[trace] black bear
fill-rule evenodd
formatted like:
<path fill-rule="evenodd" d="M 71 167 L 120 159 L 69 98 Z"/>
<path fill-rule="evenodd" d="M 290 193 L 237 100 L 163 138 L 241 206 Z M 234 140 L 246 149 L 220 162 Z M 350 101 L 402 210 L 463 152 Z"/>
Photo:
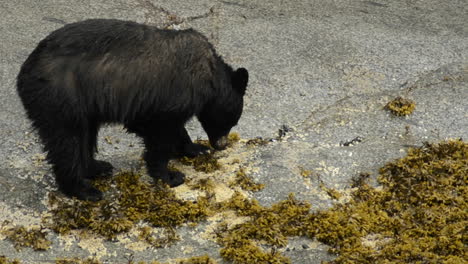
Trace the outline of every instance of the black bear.
<path fill-rule="evenodd" d="M 102 193 L 91 185 L 89 180 L 103 173 L 109 174 L 112 170 L 112 164 L 94 159 L 97 143 L 97 136 L 100 125 L 107 123 L 122 123 L 129 132 L 135 133 L 142 138 L 145 146 L 144 157 L 150 176 L 173 186 L 184 183 L 184 174 L 167 170 L 167 162 L 174 154 L 193 156 L 206 152 L 207 148 L 192 142 L 184 126 L 191 117 L 196 116 L 207 134 L 211 145 L 216 149 L 224 149 L 227 144 L 227 136 L 231 128 L 236 125 L 242 113 L 243 99 L 248 81 L 248 71 L 243 68 L 234 70 L 219 57 L 206 37 L 194 30 L 164 30 L 134 22 L 106 19 L 93 19 L 66 25 L 53 32 L 40 42 L 21 67 L 17 80 L 17 90 L 27 114 L 43 143 L 48 161 L 52 166 L 59 189 L 65 194 L 79 199 L 95 201 L 102 199 Z"/>

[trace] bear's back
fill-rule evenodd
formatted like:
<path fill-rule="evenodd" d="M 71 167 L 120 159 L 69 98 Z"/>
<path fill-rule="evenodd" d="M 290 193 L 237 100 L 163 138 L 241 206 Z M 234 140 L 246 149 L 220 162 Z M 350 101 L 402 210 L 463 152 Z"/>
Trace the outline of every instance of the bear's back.
<path fill-rule="evenodd" d="M 92 19 L 64 25 L 65 26 L 54 31 L 41 41 L 38 48 L 47 51 L 48 55 L 57 56 L 74 56 L 86 54 L 88 56 L 99 56 L 109 53 L 116 55 L 124 56 L 131 58 L 142 54 L 162 52 L 179 51 L 189 48 L 194 52 L 198 50 L 214 52 L 213 47 L 203 35 L 193 29 L 181 30 L 173 30 L 159 29 L 155 27 L 134 22 L 111 19 Z"/>
<path fill-rule="evenodd" d="M 22 71 L 35 72 L 36 78 L 49 81 L 51 92 L 69 102 L 85 104 L 79 108 L 91 110 L 107 121 L 120 121 L 130 115 L 135 115 L 136 108 L 143 113 L 150 111 L 165 112 L 171 110 L 185 111 L 183 109 L 192 109 L 196 112 L 212 93 L 213 82 L 224 83 L 215 79 L 225 79 L 224 68 L 228 67 L 215 52 L 213 47 L 203 35 L 194 30 L 164 30 L 133 22 L 108 19 L 92 19 L 66 25 L 52 33 L 40 42 L 23 66 Z M 145 105 L 139 105 L 144 97 Z"/>

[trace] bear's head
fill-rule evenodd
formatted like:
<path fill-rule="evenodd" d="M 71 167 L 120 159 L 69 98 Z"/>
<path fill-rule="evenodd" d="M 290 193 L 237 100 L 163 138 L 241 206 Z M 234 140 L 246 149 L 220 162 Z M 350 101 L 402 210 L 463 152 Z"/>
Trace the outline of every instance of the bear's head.
<path fill-rule="evenodd" d="M 211 146 L 219 151 L 227 147 L 228 143 L 228 139 L 227 137 L 232 127 L 236 125 L 241 116 L 243 108 L 243 97 L 245 93 L 248 81 L 248 71 L 244 68 L 240 68 L 235 71 L 230 70 L 229 84 L 226 88 L 227 90 L 222 96 L 215 98 L 207 104 L 198 116 L 198 118 L 208 136 Z"/>

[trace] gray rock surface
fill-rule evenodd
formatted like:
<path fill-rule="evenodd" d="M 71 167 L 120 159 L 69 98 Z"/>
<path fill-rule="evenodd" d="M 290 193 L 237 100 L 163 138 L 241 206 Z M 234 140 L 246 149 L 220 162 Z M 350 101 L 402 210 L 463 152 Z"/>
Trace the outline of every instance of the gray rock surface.
<path fill-rule="evenodd" d="M 319 187 L 319 179 L 305 180 L 300 174 L 300 168 L 312 170 L 326 186 L 341 189 L 349 187 L 351 178 L 362 172 L 368 172 L 375 178 L 379 168 L 387 162 L 404 155 L 408 147 L 450 138 L 468 139 L 468 4 L 466 0 L 442 1 L 431 0 L 421 1 L 353 1 L 283 0 L 261 1 L 233 0 L 211 1 L 140 0 L 86 1 L 47 0 L 36 1 L 0 1 L 0 221 L 11 220 L 18 224 L 31 225 L 40 223 L 40 215 L 46 211 L 45 199 L 48 192 L 56 189 L 52 173 L 44 162 L 41 147 L 25 116 L 15 89 L 15 79 L 20 66 L 38 42 L 50 32 L 66 23 L 91 18 L 118 18 L 178 29 L 192 27 L 206 34 L 226 61 L 233 65 L 247 67 L 251 76 L 243 116 L 235 130 L 245 139 L 257 137 L 275 138 L 283 124 L 292 129 L 281 139 L 249 152 L 245 160 L 251 164 L 254 179 L 267 185 L 265 189 L 251 195 L 266 206 L 286 198 L 291 192 L 312 204 L 314 210 L 327 208 L 334 203 Z M 218 244 L 201 237 L 208 223 L 193 228 L 183 227 L 178 230 L 182 240 L 173 246 L 163 249 L 131 250 L 121 244 L 94 240 L 83 243 L 76 238 L 69 238 L 67 242 L 51 234 L 52 250 L 38 253 L 28 249 L 17 252 L 9 242 L 0 236 L 0 255 L 19 259 L 24 263 L 49 263 L 57 257 L 83 257 L 95 255 L 108 263 L 124 263 L 132 253 L 136 260 L 156 260 L 160 261 L 206 254 L 220 260 Z M 138 168 L 141 149 L 138 138 L 128 134 L 119 126 L 110 126 L 100 130 L 100 157 L 110 161 L 119 169 Z M 315 263 L 332 259 L 325 245 L 303 238 L 292 238 L 284 252 L 295 263 Z M 397 95 L 416 101 L 416 111 L 408 117 L 395 117 L 382 108 Z M 197 121 L 187 124 L 192 136 L 206 138 Z M 361 142 L 344 146 L 358 136 Z"/>

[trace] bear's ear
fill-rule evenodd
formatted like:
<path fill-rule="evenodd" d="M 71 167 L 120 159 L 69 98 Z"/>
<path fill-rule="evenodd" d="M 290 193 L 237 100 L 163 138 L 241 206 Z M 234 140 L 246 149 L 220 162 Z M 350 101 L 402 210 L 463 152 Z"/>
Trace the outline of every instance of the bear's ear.
<path fill-rule="evenodd" d="M 246 90 L 247 85 L 249 76 L 248 71 L 244 68 L 238 68 L 232 75 L 232 84 L 233 88 L 237 91 L 242 95 L 244 95 Z"/>

